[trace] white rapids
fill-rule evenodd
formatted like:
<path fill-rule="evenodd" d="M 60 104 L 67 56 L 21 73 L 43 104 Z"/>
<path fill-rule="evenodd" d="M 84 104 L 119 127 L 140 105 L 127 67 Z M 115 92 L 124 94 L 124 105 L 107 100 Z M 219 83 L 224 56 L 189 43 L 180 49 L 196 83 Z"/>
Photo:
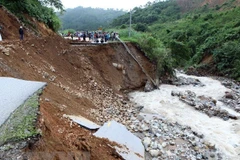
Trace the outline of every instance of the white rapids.
<path fill-rule="evenodd" d="M 211 118 L 205 114 L 200 112 L 196 110 L 192 107 L 180 101 L 178 97 L 171 96 L 171 91 L 183 91 L 189 90 L 195 92 L 197 96 L 203 95 L 212 97 L 213 99 L 218 100 L 224 96 L 226 91 L 231 91 L 225 87 L 218 81 L 207 77 L 203 77 L 189 76 L 181 73 L 177 73 L 178 78 L 180 76 L 194 78 L 199 80 L 205 85 L 204 87 L 189 85 L 180 86 L 168 85 L 161 85 L 159 90 L 155 90 L 151 92 L 133 92 L 129 94 L 131 100 L 139 105 L 144 106 L 144 112 L 152 113 L 156 113 L 165 117 L 168 121 L 173 122 L 177 122 L 182 125 L 190 126 L 192 130 L 196 132 L 204 135 L 204 139 L 209 142 L 214 144 L 224 155 L 225 159 L 233 160 L 231 159 L 240 159 L 240 120 L 234 120 L 230 119 L 226 121 L 217 117 L 213 117 Z M 217 106 L 221 107 L 221 108 L 226 110 L 233 115 L 240 116 L 240 114 L 231 109 L 226 107 L 219 101 L 217 101 Z"/>

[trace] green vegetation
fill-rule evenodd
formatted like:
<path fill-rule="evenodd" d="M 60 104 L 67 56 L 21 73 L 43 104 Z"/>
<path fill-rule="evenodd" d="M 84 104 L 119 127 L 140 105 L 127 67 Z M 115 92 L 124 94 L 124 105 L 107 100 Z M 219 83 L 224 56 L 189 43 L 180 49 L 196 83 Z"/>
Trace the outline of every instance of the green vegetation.
<path fill-rule="evenodd" d="M 34 25 L 24 16 L 27 14 L 32 17 L 33 17 L 42 22 L 46 24 L 50 28 L 55 31 L 59 31 L 58 30 L 61 26 L 61 22 L 57 16 L 56 15 L 53 8 L 48 7 L 51 6 L 63 12 L 63 6 L 60 0 L 0 0 L 0 5 L 2 5 L 4 6 L 18 17 L 19 17 L 20 20 L 34 28 Z"/>
<path fill-rule="evenodd" d="M 42 92 L 42 90 L 39 90 L 22 105 L 11 114 L 9 118 L 4 124 L 0 126 L 0 145 L 10 141 L 17 141 L 31 137 L 35 136 L 40 133 L 35 129 L 37 117 L 37 113 L 39 109 L 39 101 L 38 103 L 39 96 Z"/>
<path fill-rule="evenodd" d="M 72 29 L 66 29 L 60 32 L 63 33 L 65 35 L 67 35 L 69 33 L 76 33 L 76 30 Z"/>
<path fill-rule="evenodd" d="M 158 39 L 154 37 L 149 33 L 138 32 L 134 30 L 131 31 L 131 37 L 129 37 L 129 30 L 127 29 L 120 29 L 114 31 L 118 32 L 121 37 L 122 40 L 126 41 L 130 41 L 139 45 L 146 55 L 151 61 L 157 65 L 157 76 L 168 76 L 166 75 L 174 76 L 173 63 L 173 58 L 172 58 L 170 50 L 164 46 L 164 44 Z"/>
<path fill-rule="evenodd" d="M 217 4 L 211 4 L 211 8 L 209 3 L 203 6 L 199 4 L 203 4 L 204 0 L 196 0 L 192 1 L 188 0 L 183 0 L 179 1 L 173 0 L 169 0 L 164 2 L 158 2 L 150 3 L 144 8 L 134 8 L 132 15 L 132 28 L 136 30 L 132 32 L 131 38 L 128 38 L 127 30 L 119 31 L 121 38 L 135 42 L 144 50 L 151 60 L 158 64 L 159 71 L 165 71 L 177 67 L 188 67 L 190 66 L 210 68 L 214 72 L 240 80 L 240 21 L 236 17 L 240 17 L 240 7 L 235 6 L 240 3 L 230 0 L 222 4 L 220 2 L 214 1 Z M 129 13 L 128 13 L 114 20 L 112 24 L 112 28 L 118 28 L 123 25 L 128 25 L 129 21 Z M 211 63 L 203 63 L 206 57 L 213 57 Z M 150 18 L 146 19 L 141 17 L 151 16 L 156 18 Z M 189 6 L 183 5 L 185 4 L 189 4 Z M 161 74 L 165 72 L 160 72 Z"/>
<path fill-rule="evenodd" d="M 148 2 L 145 6 L 144 8 L 138 7 L 136 7 L 131 11 L 132 15 L 132 20 L 134 24 L 148 24 L 146 25 L 152 24 L 156 22 L 159 23 L 163 23 L 169 21 L 173 21 L 179 19 L 181 14 L 180 12 L 180 8 L 175 1 L 171 1 L 161 2 L 157 2 L 157 1 L 152 3 Z M 129 13 L 121 16 L 116 19 L 113 20 L 112 25 L 113 26 L 120 26 L 123 24 L 129 24 Z"/>
<path fill-rule="evenodd" d="M 125 12 L 121 10 L 108 9 L 94 8 L 90 8 L 76 7 L 78 8 L 71 9 L 67 9 L 65 13 L 61 15 L 59 15 L 60 20 L 61 18 L 62 24 L 63 24 L 61 29 L 64 30 L 72 28 L 72 29 L 80 31 L 83 30 L 87 31 L 88 30 L 96 30 L 99 28 L 106 28 L 110 23 L 115 18 L 121 15 L 125 14 Z"/>

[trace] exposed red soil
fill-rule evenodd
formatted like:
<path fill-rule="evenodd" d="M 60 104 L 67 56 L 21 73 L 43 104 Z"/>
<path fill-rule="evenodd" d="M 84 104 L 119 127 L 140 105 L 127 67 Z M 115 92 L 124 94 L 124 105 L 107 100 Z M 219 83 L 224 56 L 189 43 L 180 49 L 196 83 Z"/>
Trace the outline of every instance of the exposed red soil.
<path fill-rule="evenodd" d="M 81 127 L 67 119 L 62 115 L 81 115 L 95 122 L 98 122 L 93 114 L 89 111 L 93 108 L 97 108 L 116 103 L 112 97 L 125 96 L 122 91 L 136 89 L 142 87 L 146 81 L 146 77 L 137 64 L 127 53 L 121 44 L 113 44 L 94 46 L 70 46 L 68 42 L 59 36 L 55 34 L 41 24 L 36 23 L 39 29 L 40 37 L 35 35 L 31 31 L 24 27 L 26 35 L 24 41 L 20 41 L 18 35 L 18 29 L 21 24 L 16 19 L 16 18 L 0 8 L 0 23 L 5 28 L 2 32 L 4 41 L 0 42 L 0 76 L 5 76 L 18 78 L 27 80 L 42 81 L 47 82 L 47 86 L 44 90 L 40 100 L 40 114 L 38 122 L 38 127 L 42 132 L 42 136 L 37 143 L 30 146 L 26 151 L 31 155 L 31 159 L 81 159 L 82 154 L 89 157 L 93 160 L 100 160 L 121 159 L 109 145 L 114 145 L 109 140 L 97 138 L 91 134 L 94 132 Z M 154 67 L 143 54 L 133 44 L 127 44 L 141 62 L 147 71 L 153 76 L 154 71 Z M 123 75 L 122 71 L 114 67 L 112 63 L 117 63 L 123 65 L 127 73 Z"/>

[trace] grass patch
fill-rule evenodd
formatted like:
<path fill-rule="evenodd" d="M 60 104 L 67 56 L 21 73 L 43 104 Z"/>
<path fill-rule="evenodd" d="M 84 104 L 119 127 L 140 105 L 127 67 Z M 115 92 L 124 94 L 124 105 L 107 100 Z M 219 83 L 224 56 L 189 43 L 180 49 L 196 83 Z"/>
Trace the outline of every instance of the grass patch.
<path fill-rule="evenodd" d="M 39 108 L 39 97 L 42 92 L 42 89 L 40 89 L 30 97 L 19 107 L 13 112 L 5 123 L 0 126 L 0 145 L 1 145 L 8 142 L 18 141 L 31 137 L 35 136 L 39 134 L 35 126 L 36 126 L 37 119 Z"/>

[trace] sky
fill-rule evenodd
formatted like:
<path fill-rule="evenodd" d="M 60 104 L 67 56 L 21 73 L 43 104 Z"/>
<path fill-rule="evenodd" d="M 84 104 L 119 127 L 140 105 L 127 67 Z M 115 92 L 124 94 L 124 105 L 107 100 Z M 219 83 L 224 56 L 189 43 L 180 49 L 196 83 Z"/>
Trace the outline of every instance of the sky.
<path fill-rule="evenodd" d="M 155 0 L 61 0 L 63 5 L 64 5 L 65 9 L 70 8 L 74 8 L 80 6 L 84 7 L 101 8 L 108 9 L 106 8 L 122 9 L 126 11 L 130 11 L 128 10 L 135 8 L 133 7 L 138 7 L 141 5 L 145 5 L 148 1 L 152 2 Z"/>

